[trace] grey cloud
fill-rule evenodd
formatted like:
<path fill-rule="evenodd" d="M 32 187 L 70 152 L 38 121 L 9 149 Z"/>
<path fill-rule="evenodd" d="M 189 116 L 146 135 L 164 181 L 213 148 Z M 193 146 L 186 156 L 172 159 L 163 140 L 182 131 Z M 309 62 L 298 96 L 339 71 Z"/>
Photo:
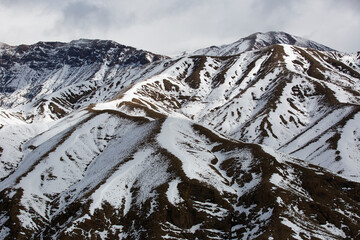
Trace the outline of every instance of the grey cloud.
<path fill-rule="evenodd" d="M 63 14 L 62 18 L 58 24 L 63 27 L 67 29 L 79 30 L 83 32 L 90 31 L 101 30 L 105 30 L 109 24 L 111 20 L 111 16 L 108 9 L 104 8 L 91 4 L 84 2 L 80 1 L 78 2 L 73 2 L 65 6 L 62 12 Z"/>
<path fill-rule="evenodd" d="M 129 27 L 134 24 L 147 24 L 154 21 L 170 17 L 171 18 L 177 15 L 183 14 L 185 12 L 189 9 L 197 6 L 203 2 L 201 1 L 194 1 L 172 0 L 154 0 L 150 1 L 140 0 L 134 0 L 127 2 L 123 1 L 109 0 L 106 5 L 111 9 L 111 13 L 114 17 L 116 24 L 120 24 L 125 21 Z"/>
<path fill-rule="evenodd" d="M 268 15 L 276 13 L 282 13 L 278 11 L 282 11 L 286 9 L 288 11 L 294 11 L 294 8 L 297 2 L 300 2 L 296 0 L 285 0 L 287 1 L 281 0 L 274 0 L 268 1 L 258 0 L 254 0 L 256 1 L 252 1 L 252 6 L 254 9 L 258 9 L 261 10 L 261 13 L 264 14 Z"/>
<path fill-rule="evenodd" d="M 26 0 L 0 0 L 0 5 L 2 5 L 8 7 L 31 7 L 29 8 L 43 7 L 51 9 L 53 9 L 57 7 L 60 7 L 74 0 L 64 0 L 60 1 L 56 0 L 30 0 L 32 1 Z"/>
<path fill-rule="evenodd" d="M 358 0 L 340 0 L 342 1 L 336 0 L 331 0 L 329 1 L 330 3 L 328 4 L 332 5 L 337 8 L 350 8 L 350 9 L 358 12 L 359 14 L 360 8 L 360 1 Z"/>

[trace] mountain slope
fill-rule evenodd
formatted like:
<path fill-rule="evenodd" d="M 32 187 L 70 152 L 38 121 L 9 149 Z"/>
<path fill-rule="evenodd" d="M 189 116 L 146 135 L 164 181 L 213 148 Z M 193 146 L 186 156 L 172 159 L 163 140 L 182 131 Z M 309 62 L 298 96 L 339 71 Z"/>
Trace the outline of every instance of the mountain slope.
<path fill-rule="evenodd" d="M 109 109 L 118 108 L 131 114 L 142 116 L 142 111 L 137 110 L 133 113 L 134 106 L 149 108 L 156 112 L 167 115 L 181 115 L 202 123 L 228 136 L 247 142 L 263 144 L 311 162 L 358 181 L 360 166 L 358 160 L 359 140 L 359 125 L 357 119 L 359 115 L 360 86 L 358 69 L 346 65 L 337 59 L 330 53 L 326 54 L 316 51 L 285 45 L 275 45 L 261 50 L 246 52 L 237 56 L 225 57 L 212 57 L 198 56 L 178 59 L 175 63 L 160 74 L 138 83 L 116 100 L 105 104 Z"/>
<path fill-rule="evenodd" d="M 335 51 L 328 47 L 310 40 L 288 34 L 288 33 L 283 32 L 269 31 L 271 32 L 261 33 L 262 32 L 255 33 L 230 44 L 219 46 L 213 46 L 195 51 L 193 55 L 223 56 L 227 56 L 236 55 L 248 51 L 260 49 L 269 46 L 277 44 L 286 44 L 305 48 L 309 48 L 321 51 Z"/>
<path fill-rule="evenodd" d="M 1 130 L 0 139 L 0 158 L 1 162 L 0 173 L 0 178 L 4 178 L 16 168 L 24 156 L 21 149 L 23 143 L 46 130 L 54 124 L 54 120 L 60 119 L 75 110 L 94 103 L 108 100 L 117 95 L 119 91 L 141 78 L 146 77 L 149 70 L 156 72 L 155 68 L 159 62 L 167 57 L 154 54 L 145 51 L 122 45 L 112 41 L 96 40 L 77 40 L 69 43 L 47 42 L 40 42 L 34 45 L 2 46 L 0 68 L 1 83 L 0 94 L 0 126 Z"/>
<path fill-rule="evenodd" d="M 2 234 L 20 238 L 92 238 L 99 237 L 132 239 L 155 238 L 260 238 L 287 238 L 293 236 L 316 236 L 321 239 L 335 239 L 358 234 L 356 226 L 360 213 L 356 205 L 360 185 L 347 182 L 318 168 L 302 165 L 284 155 L 271 155 L 256 145 L 246 144 L 225 138 L 185 119 L 173 118 L 159 118 L 151 121 L 141 117 L 131 117 L 117 111 L 88 109 L 61 120 L 74 124 L 65 129 L 53 128 L 28 143 L 25 158 L 14 173 L 2 182 L 1 191 Z M 322 190 L 313 185 L 317 181 Z"/>
<path fill-rule="evenodd" d="M 275 45 L 265 41 L 254 50 L 211 56 L 198 55 L 171 59 L 110 42 L 81 40 L 67 44 L 59 43 L 41 43 L 25 48 L 4 46 L 8 57 L 10 52 L 18 52 L 1 65 L 1 80 L 6 82 L 7 89 L 0 93 L 2 101 L 0 112 L 0 161 L 1 165 L 0 204 L 0 238 L 17 239 L 197 239 L 332 239 L 357 238 L 360 233 L 359 219 L 360 164 L 358 160 L 360 145 L 360 69 L 358 56 L 321 49 L 315 50 L 309 45 L 302 47 L 282 43 Z M 74 46 L 78 55 L 68 59 Z"/>

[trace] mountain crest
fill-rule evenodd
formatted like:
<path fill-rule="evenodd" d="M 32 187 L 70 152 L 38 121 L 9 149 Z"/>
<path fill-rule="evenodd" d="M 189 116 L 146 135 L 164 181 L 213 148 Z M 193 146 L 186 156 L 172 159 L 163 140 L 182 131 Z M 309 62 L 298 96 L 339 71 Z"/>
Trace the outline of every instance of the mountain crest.
<path fill-rule="evenodd" d="M 236 55 L 246 51 L 250 51 L 277 44 L 285 44 L 297 46 L 305 48 L 309 48 L 321 51 L 335 51 L 328 47 L 310 40 L 295 36 L 284 32 L 275 31 L 271 31 L 265 33 L 259 32 L 252 34 L 233 43 L 220 46 L 213 46 L 195 51 L 192 55 L 198 55 L 221 56 L 227 56 Z"/>

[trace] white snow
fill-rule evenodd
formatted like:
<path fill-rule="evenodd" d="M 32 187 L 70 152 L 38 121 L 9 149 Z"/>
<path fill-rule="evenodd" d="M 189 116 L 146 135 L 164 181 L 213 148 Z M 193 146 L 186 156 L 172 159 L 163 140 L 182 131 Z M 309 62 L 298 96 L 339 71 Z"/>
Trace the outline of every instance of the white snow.
<path fill-rule="evenodd" d="M 298 72 L 298 71 L 295 67 L 293 61 L 297 59 L 297 57 L 294 52 L 293 47 L 291 45 L 283 44 L 284 45 L 280 45 L 283 47 L 284 51 L 287 56 L 283 58 L 286 64 L 287 69 L 288 69 L 294 72 Z"/>
<path fill-rule="evenodd" d="M 345 170 L 343 175 L 348 177 L 353 180 L 360 182 L 360 157 L 359 159 L 360 153 L 360 113 L 356 113 L 354 117 L 347 122 L 343 128 L 342 131 L 341 137 L 338 142 L 338 148 L 340 153 L 341 159 L 341 165 Z"/>
<path fill-rule="evenodd" d="M 0 231 L 0 239 L 6 239 L 7 237 L 10 233 L 10 229 L 4 226 L 3 225 Z"/>
<path fill-rule="evenodd" d="M 283 182 L 283 177 L 276 173 L 272 175 L 270 179 L 270 182 L 275 185 L 278 186 Z"/>
<path fill-rule="evenodd" d="M 207 214 L 212 216 L 221 219 L 225 217 L 229 214 L 229 212 L 228 210 L 218 206 L 217 204 L 209 202 L 206 202 L 194 201 L 194 206 L 198 211 L 202 212 L 206 212 Z"/>
<path fill-rule="evenodd" d="M 321 225 L 320 228 L 311 229 L 311 226 L 305 226 L 301 225 L 306 223 L 298 222 L 294 222 L 284 217 L 282 217 L 282 219 L 281 223 L 289 227 L 293 232 L 292 238 L 302 240 L 304 235 L 308 238 L 313 237 L 324 240 L 344 238 L 346 238 L 346 234 L 343 231 L 332 224 L 328 223 L 324 225 Z"/>
<path fill-rule="evenodd" d="M 301 183 L 301 179 L 298 179 L 296 175 L 295 174 L 294 169 L 287 165 L 284 165 L 288 168 L 283 169 L 277 168 L 277 170 L 281 173 L 274 173 L 270 178 L 270 182 L 274 185 L 281 188 L 285 189 L 293 193 L 309 200 L 312 201 L 311 197 L 306 190 L 302 188 Z"/>
<path fill-rule="evenodd" d="M 93 201 L 90 207 L 90 214 L 94 214 L 95 209 L 100 208 L 103 201 L 106 201 L 116 208 L 120 208 L 124 205 L 124 210 L 123 214 L 126 215 L 132 204 L 136 203 L 133 199 L 131 189 L 134 185 L 137 178 L 142 175 L 150 172 L 144 180 L 139 183 L 140 193 L 137 198 L 138 205 L 147 199 L 152 196 L 151 190 L 157 186 L 165 182 L 168 176 L 166 172 L 157 172 L 155 176 L 149 167 L 151 163 L 150 160 L 154 152 L 152 149 L 142 149 L 135 153 L 133 159 L 121 165 L 117 171 L 112 174 L 103 185 L 92 194 Z M 159 170 L 165 167 L 159 168 L 154 167 Z M 150 185 L 146 185 L 147 182 Z"/>
<path fill-rule="evenodd" d="M 186 175 L 191 179 L 196 179 L 202 182 L 206 181 L 206 183 L 216 187 L 221 192 L 225 191 L 234 193 L 234 189 L 226 185 L 222 176 L 220 176 L 209 165 L 215 156 L 206 148 L 211 148 L 211 146 L 204 145 L 203 140 L 200 136 L 197 136 L 191 126 L 193 123 L 189 121 L 190 120 L 170 117 L 163 123 L 162 129 L 157 138 L 158 143 L 164 148 L 166 149 L 182 162 L 182 168 Z M 187 146 L 191 143 L 191 147 Z M 199 141 L 196 141 L 197 137 Z"/>
<path fill-rule="evenodd" d="M 181 181 L 178 179 L 172 180 L 174 181 L 169 182 L 169 186 L 167 192 L 166 192 L 169 202 L 175 206 L 180 203 L 184 201 L 180 196 L 179 192 L 177 187 L 178 185 Z"/>

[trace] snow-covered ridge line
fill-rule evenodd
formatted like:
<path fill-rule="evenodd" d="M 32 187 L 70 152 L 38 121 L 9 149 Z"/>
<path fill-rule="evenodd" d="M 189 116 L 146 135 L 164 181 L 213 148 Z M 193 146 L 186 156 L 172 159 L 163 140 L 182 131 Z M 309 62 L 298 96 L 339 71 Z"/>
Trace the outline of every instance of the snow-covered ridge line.
<path fill-rule="evenodd" d="M 240 54 L 247 51 L 259 49 L 269 46 L 277 44 L 287 44 L 291 45 L 305 48 L 309 48 L 321 51 L 336 51 L 324 45 L 309 40 L 282 32 L 270 31 L 272 32 L 260 33 L 262 32 L 255 33 L 230 44 L 226 44 L 221 46 L 212 46 L 208 48 L 200 49 L 195 51 L 192 55 L 198 55 L 221 56 L 228 56 Z"/>

